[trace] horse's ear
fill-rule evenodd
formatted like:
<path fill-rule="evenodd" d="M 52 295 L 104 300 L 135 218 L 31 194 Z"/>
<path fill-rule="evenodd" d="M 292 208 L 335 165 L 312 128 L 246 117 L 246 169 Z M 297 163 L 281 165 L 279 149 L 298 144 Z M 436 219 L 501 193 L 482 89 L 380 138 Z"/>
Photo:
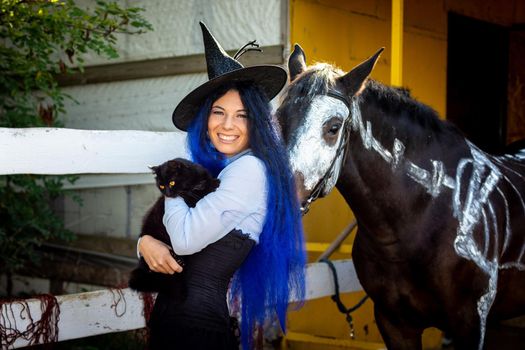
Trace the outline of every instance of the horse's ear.
<path fill-rule="evenodd" d="M 361 90 L 366 79 L 370 74 L 377 60 L 384 49 L 385 48 L 380 48 L 375 54 L 368 59 L 352 69 L 352 70 L 343 76 L 338 79 L 338 80 L 344 87 L 349 97 L 350 96 L 354 96 Z"/>
<path fill-rule="evenodd" d="M 306 70 L 306 64 L 304 51 L 302 49 L 299 44 L 295 44 L 294 49 L 290 56 L 289 55 L 288 65 L 290 76 L 290 81 L 294 81 L 297 76 Z"/>

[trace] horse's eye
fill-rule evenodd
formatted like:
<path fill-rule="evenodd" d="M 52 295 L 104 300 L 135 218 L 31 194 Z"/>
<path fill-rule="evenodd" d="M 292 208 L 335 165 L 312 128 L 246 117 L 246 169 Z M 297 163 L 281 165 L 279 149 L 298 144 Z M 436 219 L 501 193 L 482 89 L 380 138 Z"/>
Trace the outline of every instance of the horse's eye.
<path fill-rule="evenodd" d="M 329 128 L 328 132 L 329 134 L 334 136 L 337 135 L 337 134 L 341 127 L 341 124 L 337 123 L 336 123 Z"/>
<path fill-rule="evenodd" d="M 159 188 L 162 190 L 166 189 L 165 188 L 165 186 L 163 185 L 159 185 Z"/>
<path fill-rule="evenodd" d="M 337 140 L 342 127 L 343 127 L 343 119 L 337 116 L 333 116 L 323 124 L 322 129 L 322 136 L 324 140 L 328 145 L 333 146 Z"/>
<path fill-rule="evenodd" d="M 175 181 L 170 181 L 169 184 L 170 188 L 171 187 L 175 186 Z"/>

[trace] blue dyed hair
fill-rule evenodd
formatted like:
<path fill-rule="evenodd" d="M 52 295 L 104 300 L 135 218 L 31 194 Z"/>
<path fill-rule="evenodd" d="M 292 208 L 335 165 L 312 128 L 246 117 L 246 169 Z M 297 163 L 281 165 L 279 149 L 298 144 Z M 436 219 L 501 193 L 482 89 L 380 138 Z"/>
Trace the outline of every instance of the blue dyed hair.
<path fill-rule="evenodd" d="M 226 164 L 226 157 L 215 149 L 208 136 L 207 131 L 207 123 L 212 104 L 216 99 L 207 98 L 204 103 L 197 113 L 194 119 L 188 128 L 187 142 L 191 157 L 194 162 L 200 164 L 209 170 L 212 175 L 216 177 L 225 166 Z"/>
<path fill-rule="evenodd" d="M 203 165 L 216 175 L 226 166 L 225 157 L 212 146 L 207 134 L 207 121 L 213 102 L 233 88 L 239 92 L 244 108 L 248 111 L 249 129 L 249 144 L 254 156 L 258 157 L 265 164 L 267 179 L 267 212 L 262 232 L 259 238 L 259 243 L 252 250 L 234 277 L 231 295 L 241 297 L 241 336 L 243 348 L 248 350 L 252 345 L 252 335 L 256 324 L 262 325 L 265 319 L 278 316 L 281 326 L 285 330 L 288 301 L 292 290 L 297 301 L 304 299 L 304 269 L 306 260 L 304 247 L 302 223 L 298 200 L 296 196 L 294 179 L 289 164 L 286 151 L 279 134 L 275 120 L 271 116 L 270 103 L 260 89 L 252 84 L 225 85 L 221 90 L 207 98 L 188 129 L 188 145 L 193 161 Z"/>

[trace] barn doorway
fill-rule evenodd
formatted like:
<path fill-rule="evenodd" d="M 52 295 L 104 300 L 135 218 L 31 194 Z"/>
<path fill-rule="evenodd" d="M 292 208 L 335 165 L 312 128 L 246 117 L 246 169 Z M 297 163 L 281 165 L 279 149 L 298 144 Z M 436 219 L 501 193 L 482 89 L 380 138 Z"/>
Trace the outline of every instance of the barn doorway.
<path fill-rule="evenodd" d="M 507 136 L 507 96 L 509 56 L 509 30 L 505 27 L 456 14 L 449 12 L 448 19 L 447 93 L 447 119 L 457 125 L 474 144 L 487 152 L 494 153 L 502 151 L 506 144 Z"/>

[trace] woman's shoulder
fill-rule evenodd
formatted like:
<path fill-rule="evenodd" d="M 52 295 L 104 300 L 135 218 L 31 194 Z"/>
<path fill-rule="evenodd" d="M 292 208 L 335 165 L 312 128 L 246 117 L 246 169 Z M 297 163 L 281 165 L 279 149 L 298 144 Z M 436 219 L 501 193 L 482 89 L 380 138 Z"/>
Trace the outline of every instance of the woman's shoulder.
<path fill-rule="evenodd" d="M 259 158 L 252 154 L 246 154 L 239 158 L 233 162 L 231 163 L 238 163 L 238 167 L 239 166 L 257 167 L 264 170 L 265 166 L 264 167 L 264 162 Z"/>
<path fill-rule="evenodd" d="M 255 176 L 257 177 L 265 175 L 265 167 L 264 163 L 261 159 L 257 157 L 252 154 L 247 154 L 240 157 L 229 164 L 223 171 L 221 175 L 236 174 L 243 176 Z"/>

